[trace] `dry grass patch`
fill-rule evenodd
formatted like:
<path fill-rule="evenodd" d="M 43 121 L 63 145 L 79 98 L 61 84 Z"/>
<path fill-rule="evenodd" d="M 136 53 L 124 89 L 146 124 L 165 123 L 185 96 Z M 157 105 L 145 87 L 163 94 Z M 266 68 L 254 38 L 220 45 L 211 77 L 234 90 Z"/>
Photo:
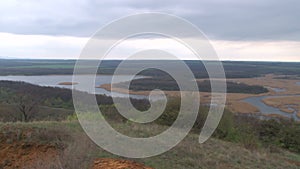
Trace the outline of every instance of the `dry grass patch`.
<path fill-rule="evenodd" d="M 253 106 L 250 104 L 244 102 L 240 102 L 236 101 L 237 102 L 231 102 L 228 106 L 228 107 L 232 112 L 241 113 L 258 113 L 259 111 L 259 109 L 254 106 Z"/>

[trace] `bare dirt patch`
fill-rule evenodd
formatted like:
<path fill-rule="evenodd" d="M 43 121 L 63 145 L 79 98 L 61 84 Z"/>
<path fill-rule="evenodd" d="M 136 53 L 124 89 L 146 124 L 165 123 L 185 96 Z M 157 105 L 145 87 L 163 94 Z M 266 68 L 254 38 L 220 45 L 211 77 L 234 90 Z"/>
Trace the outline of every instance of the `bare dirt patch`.
<path fill-rule="evenodd" d="M 57 130 L 48 130 L 41 128 L 33 128 L 26 125 L 22 126 L 12 125 L 7 124 L 0 127 L 0 168 L 7 169 L 15 169 L 19 168 L 26 169 L 47 169 L 62 168 L 60 159 L 60 155 L 65 146 L 56 140 L 67 138 L 61 137 L 66 134 Z"/>
<path fill-rule="evenodd" d="M 94 163 L 92 167 L 92 169 L 152 169 L 154 168 L 147 167 L 142 164 L 139 164 L 139 163 L 127 160 L 114 159 L 110 158 L 101 158 L 103 159 L 98 159 L 94 161 Z"/>
<path fill-rule="evenodd" d="M 49 145 L 40 145 L 36 144 L 20 143 L 15 143 L 13 144 L 0 144 L 0 168 L 7 169 L 13 169 L 20 168 L 24 169 L 45 168 L 45 169 L 49 168 L 59 168 L 60 164 L 58 153 L 57 149 L 53 146 Z"/>

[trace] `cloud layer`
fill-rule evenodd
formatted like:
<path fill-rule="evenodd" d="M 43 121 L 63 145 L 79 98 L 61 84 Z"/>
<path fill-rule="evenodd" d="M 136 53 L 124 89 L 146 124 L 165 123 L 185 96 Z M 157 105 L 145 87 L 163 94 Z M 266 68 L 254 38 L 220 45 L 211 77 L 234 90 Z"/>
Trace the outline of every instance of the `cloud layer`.
<path fill-rule="evenodd" d="M 0 1 L 0 56 L 16 57 L 21 58 L 60 58 L 62 59 L 78 57 L 87 40 L 91 36 L 100 28 L 114 20 L 124 16 L 144 12 L 162 12 L 176 15 L 186 19 L 200 28 L 208 37 L 212 42 L 222 60 L 256 60 L 279 61 L 300 61 L 300 0 L 245 0 L 241 1 L 237 0 L 190 0 L 186 1 L 174 0 L 157 1 L 147 0 L 125 0 L 121 1 L 111 0 L 55 0 L 47 1 L 25 0 L 11 0 L 9 1 Z M 118 52 L 116 52 L 114 58 L 122 58 L 124 54 L 141 44 L 148 44 L 154 42 L 147 40 L 137 42 L 135 41 L 130 42 Z M 188 59 L 191 57 L 185 55 L 183 51 L 174 48 L 170 50 L 178 51 L 183 59 Z M 153 43 L 164 45 L 164 40 L 158 39 Z M 121 27 L 120 29 L 133 29 L 129 27 Z M 149 20 L 149 22 L 155 22 L 161 18 L 154 20 Z M 177 29 L 167 27 L 165 29 Z"/>
<path fill-rule="evenodd" d="M 62 1 L 58 0 L 44 1 L 28 0 L 24 1 L 16 0 L 10 1 L 0 1 L 0 32 L 20 34 L 34 34 L 80 36 L 89 36 L 105 24 L 122 16 L 142 12 L 153 11 L 171 13 L 182 17 L 197 25 L 201 29 L 211 38 L 221 40 L 300 40 L 300 24 L 299 20 L 300 16 L 300 1 L 296 0 L 280 0 L 276 1 L 272 0 L 245 0 L 241 1 L 235 0 L 223 0 L 219 1 L 215 0 L 194 0 L 186 1 L 174 0 L 160 1 L 142 0 L 144 1 L 132 0 L 117 1 L 113 0 L 66 0 Z"/>

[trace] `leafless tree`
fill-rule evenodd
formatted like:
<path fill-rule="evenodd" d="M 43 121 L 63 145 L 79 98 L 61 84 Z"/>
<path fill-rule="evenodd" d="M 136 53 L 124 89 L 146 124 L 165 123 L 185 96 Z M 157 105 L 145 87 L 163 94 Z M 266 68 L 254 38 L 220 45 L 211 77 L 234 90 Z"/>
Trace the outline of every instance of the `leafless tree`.
<path fill-rule="evenodd" d="M 22 94 L 18 94 L 14 100 L 15 103 L 19 112 L 21 113 L 21 119 L 23 122 L 27 122 L 30 121 L 33 115 L 38 109 L 38 102 L 37 100 L 33 98 L 28 95 Z"/>

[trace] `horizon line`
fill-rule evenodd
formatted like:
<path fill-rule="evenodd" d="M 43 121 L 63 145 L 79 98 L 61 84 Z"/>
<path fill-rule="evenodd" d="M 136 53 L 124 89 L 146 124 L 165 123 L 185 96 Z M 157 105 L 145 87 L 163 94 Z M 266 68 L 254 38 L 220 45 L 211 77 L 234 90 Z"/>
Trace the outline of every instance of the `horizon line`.
<path fill-rule="evenodd" d="M 203 60 L 185 59 L 179 59 L 177 60 L 190 61 L 207 61 L 214 62 L 212 61 L 230 62 L 276 62 L 293 63 L 300 63 L 300 59 L 299 61 L 294 61 L 272 60 L 236 60 Z M 10 58 L 0 57 L 0 60 L 67 60 L 71 61 L 82 60 L 98 60 L 96 59 L 83 59 L 65 58 L 66 59 L 58 58 L 13 58 L 15 57 Z M 140 61 L 169 61 L 176 61 L 176 59 L 104 59 L 102 60 L 109 61 L 121 61 L 125 60 Z"/>

